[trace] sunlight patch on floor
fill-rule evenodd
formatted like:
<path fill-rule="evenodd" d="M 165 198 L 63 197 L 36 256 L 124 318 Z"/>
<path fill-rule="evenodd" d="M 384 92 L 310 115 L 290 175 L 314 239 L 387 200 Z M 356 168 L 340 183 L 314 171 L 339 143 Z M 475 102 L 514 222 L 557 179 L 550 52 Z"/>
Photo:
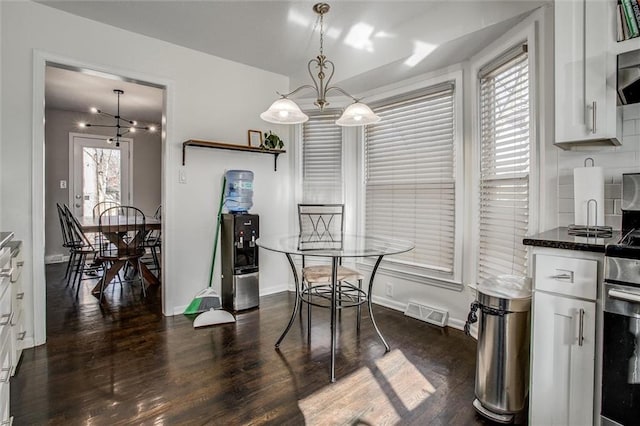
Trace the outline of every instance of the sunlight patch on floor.
<path fill-rule="evenodd" d="M 376 365 L 392 388 L 395 394 L 401 401 L 407 410 L 412 411 L 437 390 L 404 355 L 401 351 L 396 349 L 392 351 L 385 356 L 376 361 Z"/>
<path fill-rule="evenodd" d="M 305 423 L 309 425 L 332 424 L 396 424 L 402 421 L 402 415 L 415 409 L 435 392 L 435 388 L 404 355 L 400 350 L 394 350 L 376 361 L 377 373 L 367 368 L 362 368 L 345 377 L 338 377 L 336 383 L 327 385 L 320 390 L 298 402 L 299 407 L 305 418 Z"/>

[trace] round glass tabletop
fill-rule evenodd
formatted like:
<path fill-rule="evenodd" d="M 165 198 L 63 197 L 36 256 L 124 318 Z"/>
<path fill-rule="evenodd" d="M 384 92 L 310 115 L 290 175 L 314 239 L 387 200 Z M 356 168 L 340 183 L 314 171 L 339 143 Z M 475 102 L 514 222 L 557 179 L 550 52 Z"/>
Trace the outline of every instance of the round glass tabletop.
<path fill-rule="evenodd" d="M 409 241 L 385 237 L 353 235 L 345 234 L 340 242 L 320 235 L 296 235 L 268 235 L 262 236 L 256 240 L 258 246 L 268 250 L 291 254 L 322 257 L 355 257 L 384 256 L 402 253 L 413 249 L 415 245 Z"/>

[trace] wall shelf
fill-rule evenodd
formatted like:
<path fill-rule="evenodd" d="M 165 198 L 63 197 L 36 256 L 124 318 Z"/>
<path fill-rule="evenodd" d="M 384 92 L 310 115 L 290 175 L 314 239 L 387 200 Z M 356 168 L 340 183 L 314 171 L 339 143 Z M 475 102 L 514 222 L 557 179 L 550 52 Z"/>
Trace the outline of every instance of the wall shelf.
<path fill-rule="evenodd" d="M 211 148 L 228 150 L 249 152 L 266 154 L 270 154 L 274 155 L 274 171 L 277 171 L 277 160 L 279 155 L 286 152 L 286 150 L 279 150 L 264 148 L 253 147 L 245 145 L 241 145 L 192 139 L 187 141 L 183 142 L 182 153 L 182 165 L 185 166 L 186 154 L 186 147 L 192 147 Z"/>

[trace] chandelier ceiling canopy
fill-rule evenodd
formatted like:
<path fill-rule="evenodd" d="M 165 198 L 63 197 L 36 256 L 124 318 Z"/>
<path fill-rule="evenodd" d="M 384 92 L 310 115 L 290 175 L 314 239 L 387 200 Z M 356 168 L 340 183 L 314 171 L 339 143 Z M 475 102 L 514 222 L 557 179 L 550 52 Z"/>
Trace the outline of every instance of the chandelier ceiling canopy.
<path fill-rule="evenodd" d="M 120 147 L 120 138 L 129 133 L 134 133 L 139 130 L 154 132 L 157 130 L 156 125 L 138 126 L 137 121 L 125 118 L 120 115 L 120 96 L 124 94 L 124 91 L 120 89 L 114 89 L 113 91 L 117 96 L 117 109 L 115 115 L 106 112 L 94 107 L 89 110 L 95 114 L 100 114 L 115 119 L 114 124 L 110 125 L 94 124 L 82 122 L 78 124 L 82 128 L 94 127 L 111 128 L 115 129 L 115 135 L 107 139 L 108 144 L 115 142 L 116 147 Z"/>
<path fill-rule="evenodd" d="M 303 85 L 286 94 L 277 93 L 282 97 L 272 104 L 267 111 L 263 112 L 260 116 L 265 121 L 277 124 L 297 124 L 305 122 L 310 118 L 289 97 L 304 89 L 315 90 L 316 98 L 314 104 L 322 110 L 329 104 L 327 100 L 327 93 L 331 91 L 338 92 L 352 99 L 354 103 L 345 108 L 341 116 L 335 123 L 340 126 L 362 126 L 379 122 L 381 118 L 368 107 L 339 87 L 330 85 L 335 69 L 333 62 L 327 59 L 323 51 L 324 30 L 323 23 L 323 16 L 329 12 L 330 6 L 326 3 L 318 3 L 313 6 L 313 11 L 319 15 L 320 27 L 320 51 L 317 57 L 310 60 L 307 66 L 313 85 Z"/>

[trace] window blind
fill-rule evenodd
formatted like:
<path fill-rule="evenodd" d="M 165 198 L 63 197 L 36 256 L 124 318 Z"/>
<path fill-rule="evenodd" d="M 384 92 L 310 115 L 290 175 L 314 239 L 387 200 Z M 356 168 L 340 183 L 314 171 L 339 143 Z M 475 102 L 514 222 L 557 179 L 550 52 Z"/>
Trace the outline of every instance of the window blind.
<path fill-rule="evenodd" d="M 376 112 L 383 119 L 380 123 L 368 126 L 365 131 L 366 221 L 365 227 L 367 235 L 385 235 L 415 242 L 415 250 L 393 257 L 395 261 L 453 274 L 455 242 L 455 177 L 454 86 L 450 84 L 402 99 L 389 101 L 376 106 Z"/>
<path fill-rule="evenodd" d="M 333 111 L 327 111 L 322 113 L 309 114 L 309 120 L 303 124 L 302 147 L 302 167 L 303 203 L 343 203 L 342 144 L 342 129 L 334 123 L 339 115 Z"/>
<path fill-rule="evenodd" d="M 479 243 L 478 278 L 480 282 L 488 277 L 503 274 L 527 275 L 527 253 L 522 241 L 528 230 L 529 203 L 530 139 L 529 68 L 527 51 L 520 46 L 513 51 L 519 50 L 519 54 L 507 55 L 509 59 L 480 75 L 480 135 L 481 139 L 480 158 Z"/>

